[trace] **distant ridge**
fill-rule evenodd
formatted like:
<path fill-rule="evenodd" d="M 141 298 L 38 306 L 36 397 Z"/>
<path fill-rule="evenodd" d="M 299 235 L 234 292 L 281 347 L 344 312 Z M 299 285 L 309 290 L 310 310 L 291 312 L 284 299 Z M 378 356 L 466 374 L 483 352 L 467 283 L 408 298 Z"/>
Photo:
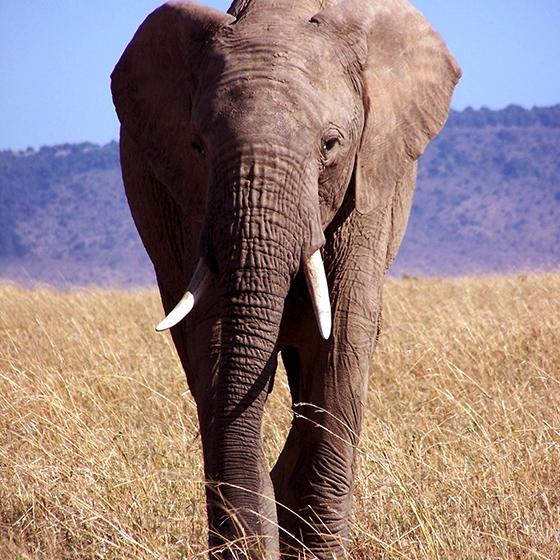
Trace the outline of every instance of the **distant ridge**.
<path fill-rule="evenodd" d="M 560 104 L 553 107 L 526 109 L 513 105 L 499 111 L 466 109 L 460 112 L 452 111 L 445 127 L 420 159 L 416 193 L 406 236 L 392 269 L 392 274 L 455 275 L 506 273 L 528 270 L 546 270 L 560 267 Z"/>
<path fill-rule="evenodd" d="M 0 152 L 0 277 L 26 284 L 42 282 L 62 287 L 72 285 L 135 286 L 154 284 L 153 270 L 141 244 L 129 213 L 120 173 L 118 143 L 112 142 L 104 147 L 89 143 L 60 145 L 22 152 Z"/>
<path fill-rule="evenodd" d="M 446 276 L 558 268 L 560 263 L 560 105 L 527 109 L 512 104 L 499 112 L 488 109 L 452 111 L 443 131 L 430 145 L 420 160 L 417 190 L 407 233 L 391 274 Z M 153 270 L 144 252 L 131 220 L 122 186 L 117 142 L 103 146 L 87 143 L 62 145 L 18 152 L 0 151 L 0 278 L 25 283 L 43 282 L 56 285 L 148 286 L 154 284 Z"/>
<path fill-rule="evenodd" d="M 468 107 L 462 111 L 451 110 L 447 122 L 446 127 L 480 128 L 497 126 L 512 127 L 524 127 L 540 125 L 549 128 L 560 128 L 560 104 L 550 107 L 534 107 L 529 110 L 517 105 L 512 104 L 501 110 L 491 110 L 484 107 L 478 110 Z"/>

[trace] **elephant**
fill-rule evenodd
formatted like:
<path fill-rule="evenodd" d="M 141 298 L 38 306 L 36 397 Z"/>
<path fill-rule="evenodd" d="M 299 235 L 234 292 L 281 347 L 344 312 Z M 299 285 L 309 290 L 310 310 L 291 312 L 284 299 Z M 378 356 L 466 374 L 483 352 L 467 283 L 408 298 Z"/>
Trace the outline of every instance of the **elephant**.
<path fill-rule="evenodd" d="M 210 558 L 347 558 L 355 463 L 366 398 L 370 365 L 380 331 L 383 278 L 403 238 L 412 202 L 418 158 L 445 123 L 461 70 L 440 36 L 407 0 L 235 0 L 227 14 L 191 1 L 166 3 L 147 17 L 126 48 L 112 73 L 111 90 L 120 125 L 120 152 L 123 181 L 133 219 L 153 265 L 166 318 L 156 328 L 170 331 L 196 405 L 203 451 Z M 284 364 L 293 407 L 290 432 L 271 472 L 268 468 L 261 437 L 263 409 L 272 389 L 280 354 Z"/>

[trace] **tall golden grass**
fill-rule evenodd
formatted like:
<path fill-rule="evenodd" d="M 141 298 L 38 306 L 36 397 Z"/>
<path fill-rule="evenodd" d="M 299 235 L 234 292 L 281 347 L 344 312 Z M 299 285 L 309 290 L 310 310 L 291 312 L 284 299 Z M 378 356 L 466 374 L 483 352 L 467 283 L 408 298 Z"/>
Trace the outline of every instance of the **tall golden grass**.
<path fill-rule="evenodd" d="M 370 378 L 369 398 L 357 465 L 351 549 L 351 559 L 495 559 L 560 558 L 560 274 L 452 280 L 403 280 L 386 282 L 384 327 Z M 168 335 L 155 334 L 153 327 L 162 314 L 156 293 L 91 290 L 60 293 L 47 289 L 24 290 L 13 286 L 0 287 L 0 559 L 201 559 L 207 547 L 200 444 L 194 405 Z M 271 464 L 279 452 L 290 424 L 289 398 L 284 373 L 280 371 L 266 411 L 264 438 Z"/>

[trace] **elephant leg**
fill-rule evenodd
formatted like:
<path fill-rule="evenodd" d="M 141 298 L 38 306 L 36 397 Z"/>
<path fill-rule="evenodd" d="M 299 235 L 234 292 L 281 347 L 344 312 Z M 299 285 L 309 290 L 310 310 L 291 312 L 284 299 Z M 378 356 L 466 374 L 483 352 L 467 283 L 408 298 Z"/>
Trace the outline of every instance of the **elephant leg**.
<path fill-rule="evenodd" d="M 349 240 L 358 266 L 348 266 L 333 271 L 330 278 L 333 316 L 333 335 L 327 342 L 320 338 L 311 313 L 305 315 L 296 346 L 283 349 L 283 356 L 293 400 L 294 420 L 284 448 L 272 472 L 278 505 L 281 547 L 284 557 L 317 558 L 322 560 L 346 558 L 349 539 L 349 523 L 352 502 L 355 461 L 365 406 L 370 365 L 379 330 L 382 286 L 385 254 L 352 242 L 352 234 L 346 232 Z"/>
<path fill-rule="evenodd" d="M 284 448 L 272 473 L 278 503 L 278 515 L 281 532 L 282 551 L 286 556 L 309 553 L 311 558 L 330 559 L 345 558 L 350 536 L 348 524 L 351 512 L 356 452 L 362 423 L 372 349 L 371 344 L 361 352 L 363 358 L 357 361 L 353 353 L 339 354 L 333 347 L 327 352 L 313 351 L 309 348 L 290 349 L 285 358 L 286 370 L 297 390 L 293 391 L 294 420 Z"/>

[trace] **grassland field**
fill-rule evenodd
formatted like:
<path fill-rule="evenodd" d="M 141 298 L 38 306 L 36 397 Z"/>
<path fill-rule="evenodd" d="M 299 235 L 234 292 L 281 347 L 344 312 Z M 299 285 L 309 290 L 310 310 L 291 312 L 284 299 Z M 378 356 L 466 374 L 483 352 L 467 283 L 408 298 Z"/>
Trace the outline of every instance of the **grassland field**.
<path fill-rule="evenodd" d="M 505 277 L 390 280 L 386 282 L 383 330 L 372 367 L 366 416 L 358 455 L 350 553 L 351 559 L 560 559 L 560 273 L 534 274 Z M 195 408 L 169 336 L 155 333 L 154 326 L 162 315 L 157 293 L 150 291 L 79 290 L 61 293 L 45 288 L 26 290 L 12 285 L 0 285 L 0 559 L 203 559 L 207 544 L 200 443 Z M 281 367 L 265 413 L 264 443 L 271 465 L 279 453 L 290 424 L 291 414 L 285 375 Z"/>

